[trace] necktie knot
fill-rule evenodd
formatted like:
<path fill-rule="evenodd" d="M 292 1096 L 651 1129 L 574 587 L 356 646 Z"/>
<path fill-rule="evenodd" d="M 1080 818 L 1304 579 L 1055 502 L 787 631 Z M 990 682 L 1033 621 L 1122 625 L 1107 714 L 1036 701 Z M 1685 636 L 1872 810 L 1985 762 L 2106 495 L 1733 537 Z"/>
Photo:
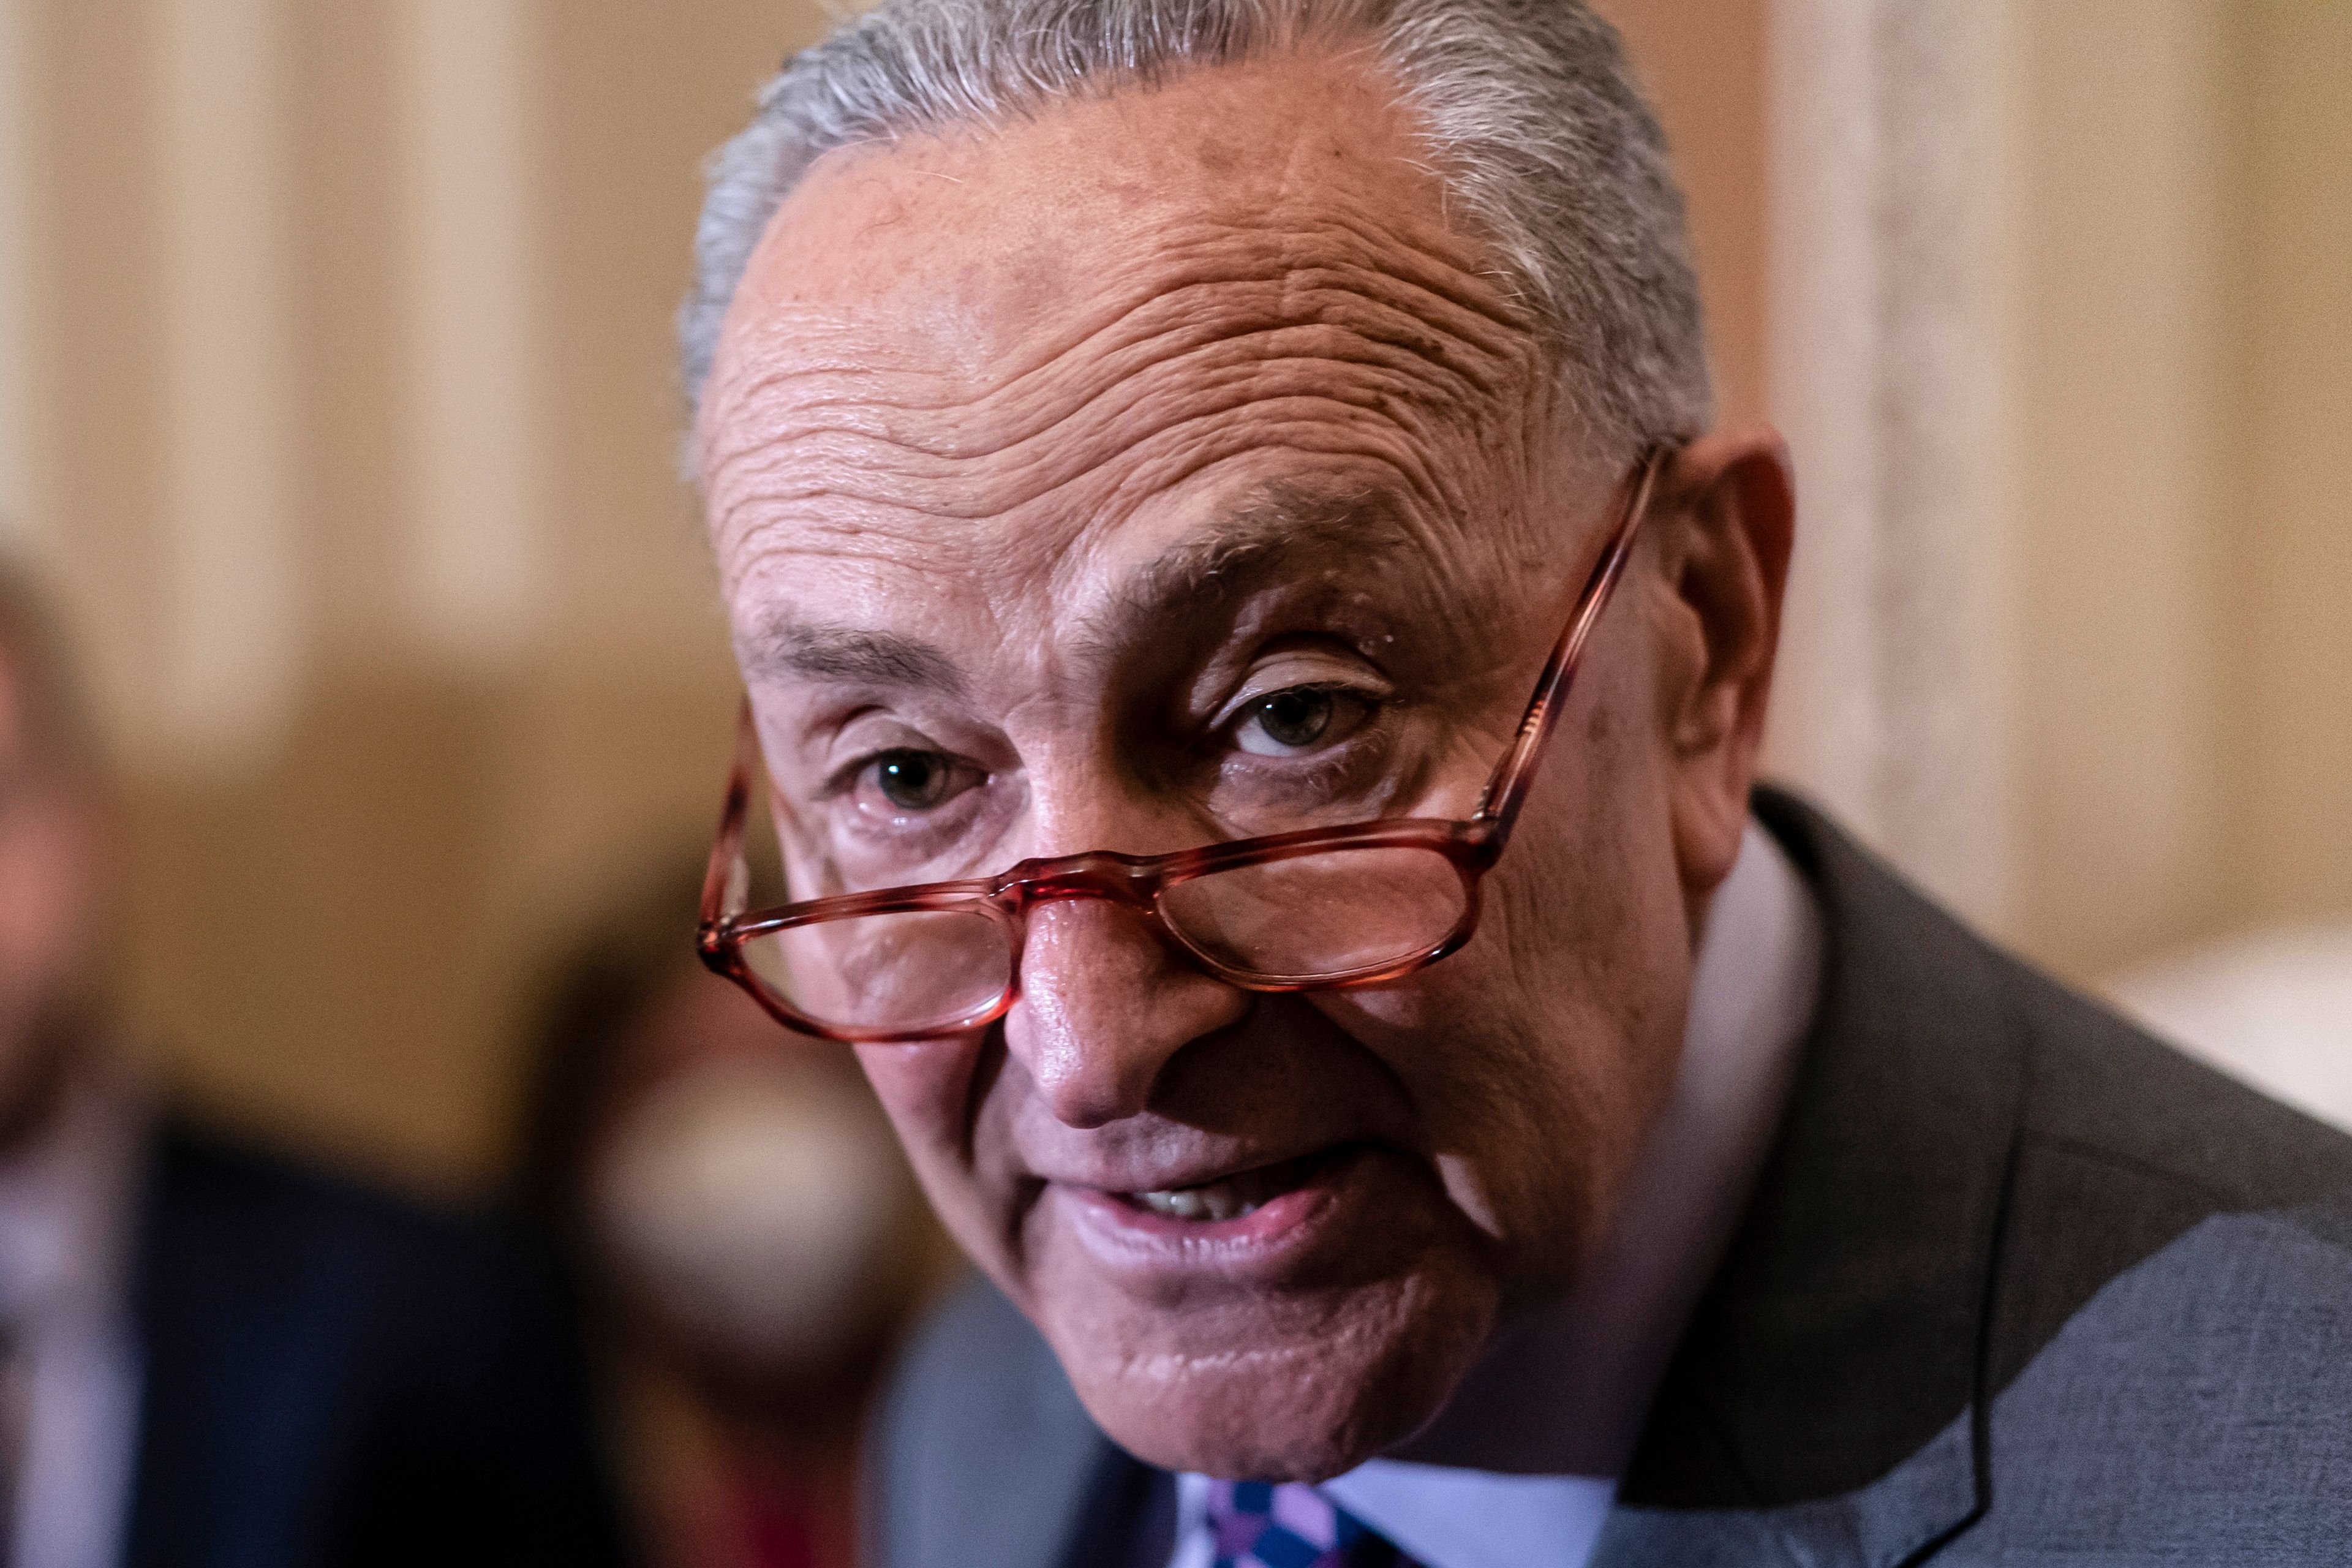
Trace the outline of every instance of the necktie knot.
<path fill-rule="evenodd" d="M 1214 1568 L 1417 1568 L 1398 1550 L 1308 1485 L 1255 1482 L 1214 1482 L 1209 1493 L 1208 1524 L 1215 1544 Z"/>

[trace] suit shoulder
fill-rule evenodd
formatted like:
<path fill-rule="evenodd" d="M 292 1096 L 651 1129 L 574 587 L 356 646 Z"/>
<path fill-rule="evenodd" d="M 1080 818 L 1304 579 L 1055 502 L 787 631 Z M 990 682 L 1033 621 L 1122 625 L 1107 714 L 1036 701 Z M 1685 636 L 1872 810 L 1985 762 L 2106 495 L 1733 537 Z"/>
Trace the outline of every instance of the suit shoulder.
<path fill-rule="evenodd" d="M 2196 1062 L 2101 1005 L 2001 950 L 1956 921 L 1804 802 L 1783 792 L 1759 789 L 1754 805 L 1822 900 L 1852 1015 L 1883 1037 L 1881 1047 L 1897 1052 L 1916 1047 L 1922 1031 L 1939 1031 L 1936 1050 L 1965 1059 L 1903 1081 L 1979 1084 L 1986 1096 L 2014 1101 L 2018 1135 L 2044 1154 L 2107 1164 L 2120 1178 L 2114 1187 L 2163 1205 L 2192 1193 L 2210 1209 L 2278 1206 L 2352 1194 L 2352 1139 Z M 2019 1077 L 2013 1085 L 2002 1079 L 2013 1059 Z"/>
<path fill-rule="evenodd" d="M 2004 1381 L 1990 1412 L 1993 1510 L 1960 1561 L 2046 1558 L 2049 1543 L 2097 1542 L 2099 1561 L 2316 1563 L 2352 1562 L 2352 1505 L 2336 1479 L 2352 1472 L 2352 1434 L 2342 1415 L 2352 1404 L 2352 1223 L 2339 1208 L 2309 1206 L 2210 1215 L 2105 1284 Z"/>
<path fill-rule="evenodd" d="M 987 1281 L 975 1276 L 950 1295 L 921 1326 L 900 1358 L 874 1428 L 866 1519 L 871 1560 L 893 1568 L 967 1568 L 973 1564 L 1051 1563 L 1061 1559 L 1068 1529 L 1106 1463 L 1118 1458 L 1079 1403 L 1050 1347 L 1020 1311 Z"/>
<path fill-rule="evenodd" d="M 937 1473 L 966 1443 L 1065 1415 L 1076 1400 L 1055 1359 L 1032 1323 L 986 1279 L 975 1275 L 963 1281 L 923 1321 L 902 1353 L 886 1394 L 883 1427 L 890 1468 L 911 1475 Z"/>
<path fill-rule="evenodd" d="M 2352 1203 L 2352 1138 L 2184 1055 L 2105 1007 L 2032 971 L 2011 964 L 2030 1049 L 2020 1133 L 2044 1158 L 2101 1163 L 2147 1187 L 2170 1186 L 2219 1212 Z"/>
<path fill-rule="evenodd" d="M 2194 1061 L 2097 1004 L 2014 964 L 2017 1007 L 2027 1043 L 2024 1086 L 2002 1248 L 2004 1261 L 1989 1370 L 1992 1387 L 2007 1388 L 2063 1340 L 2075 1347 L 2124 1342 L 2100 1329 L 2125 1322 L 2134 1332 L 2165 1315 L 2117 1318 L 2118 1303 L 2172 1291 L 2172 1335 L 2178 1341 L 2193 1315 L 2205 1347 L 2238 1346 L 2247 1388 L 2300 1377 L 2300 1360 L 2266 1314 L 2275 1306 L 2315 1332 L 2315 1313 L 2338 1338 L 2352 1322 L 2340 1293 L 2352 1266 L 2352 1139 Z M 2252 1294 L 2222 1286 L 2261 1282 Z"/>
<path fill-rule="evenodd" d="M 1916 1183 L 1903 1227 L 1876 1243 L 1892 1257 L 1940 1193 L 1978 1194 L 1974 1204 L 1953 1205 L 1940 1247 L 1914 1251 L 1920 1268 L 1941 1270 L 1943 1310 L 1956 1317 L 1989 1302 L 1985 1372 L 1993 1389 L 2005 1386 L 2100 1293 L 2194 1233 L 2200 1258 L 2235 1251 L 2244 1270 L 2275 1279 L 2291 1294 L 2323 1278 L 2308 1267 L 2273 1275 L 2271 1265 L 2309 1237 L 2326 1255 L 2335 1217 L 2352 1212 L 2352 1140 L 2189 1058 L 2120 1016 L 1969 932 L 1801 801 L 1766 793 L 1757 805 L 1820 897 L 1831 936 L 1829 997 L 1842 1025 L 1828 1085 L 1845 1093 L 1811 1129 L 1816 1142 L 1838 1154 L 1894 1138 L 1874 1168 L 1830 1160 L 1836 1179 L 1811 1187 L 1790 1233 L 1801 1239 L 1821 1212 L 1853 1191 L 1853 1172 Z M 1990 1244 L 1990 1279 L 1971 1260 Z"/>

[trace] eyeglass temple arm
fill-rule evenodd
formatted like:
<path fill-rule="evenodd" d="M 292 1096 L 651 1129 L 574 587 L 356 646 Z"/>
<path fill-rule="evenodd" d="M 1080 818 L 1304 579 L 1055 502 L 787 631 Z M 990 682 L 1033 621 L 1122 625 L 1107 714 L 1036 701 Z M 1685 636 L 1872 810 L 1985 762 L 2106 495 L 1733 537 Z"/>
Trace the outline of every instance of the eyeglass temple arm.
<path fill-rule="evenodd" d="M 749 870 L 742 851 L 752 780 L 757 774 L 757 735 L 748 696 L 741 705 L 738 725 L 737 750 L 718 833 L 707 868 L 700 898 L 699 919 L 707 947 L 719 921 L 741 913 L 749 899 Z"/>
<path fill-rule="evenodd" d="M 1567 695 L 1584 644 L 1605 608 L 1631 555 L 1632 547 L 1648 507 L 1657 476 L 1672 451 L 1663 447 L 1646 454 L 1633 479 L 1623 511 L 1579 600 L 1574 616 L 1551 651 L 1514 742 L 1491 777 L 1472 821 L 1488 826 L 1488 840 L 1498 849 L 1508 835 L 1547 740 Z"/>

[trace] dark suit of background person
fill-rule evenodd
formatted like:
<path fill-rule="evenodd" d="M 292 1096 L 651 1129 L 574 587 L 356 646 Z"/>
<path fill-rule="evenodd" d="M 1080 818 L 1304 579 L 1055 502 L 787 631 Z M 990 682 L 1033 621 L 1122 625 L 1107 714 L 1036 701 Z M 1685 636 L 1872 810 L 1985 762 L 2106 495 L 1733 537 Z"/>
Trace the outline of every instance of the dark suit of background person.
<path fill-rule="evenodd" d="M 134 1311 L 145 1376 L 124 1562 L 131 1568 L 290 1568 L 309 1564 L 596 1564 L 620 1561 L 592 1446 L 571 1329 L 530 1254 L 491 1226 L 410 1205 L 169 1125 L 152 1143 L 134 1280 Z"/>
<path fill-rule="evenodd" d="M 1 1547 L 16 1568 L 355 1568 L 366 1564 L 599 1564 L 617 1557 L 570 1328 L 550 1278 L 527 1251 L 487 1224 L 432 1211 L 208 1137 L 163 1115 L 110 1045 L 97 1000 L 110 839 L 104 786 L 58 644 L 26 587 L 0 571 L 0 1329 Z"/>
<path fill-rule="evenodd" d="M 1963 1564 L 2074 1560 L 2204 1563 L 2352 1560 L 2352 1142 L 2207 1070 L 1979 941 L 1799 802 L 1765 791 L 1756 809 L 1810 883 L 1824 920 L 1822 989 L 1792 1094 L 1756 1194 L 1669 1366 L 1594 1558 L 1595 1564 Z M 973 1286 L 910 1353 L 878 1436 L 887 1509 L 874 1523 L 889 1568 L 1088 1568 L 1168 1561 L 1171 1482 L 1113 1447 L 1087 1420 L 1045 1342 L 992 1289 Z"/>

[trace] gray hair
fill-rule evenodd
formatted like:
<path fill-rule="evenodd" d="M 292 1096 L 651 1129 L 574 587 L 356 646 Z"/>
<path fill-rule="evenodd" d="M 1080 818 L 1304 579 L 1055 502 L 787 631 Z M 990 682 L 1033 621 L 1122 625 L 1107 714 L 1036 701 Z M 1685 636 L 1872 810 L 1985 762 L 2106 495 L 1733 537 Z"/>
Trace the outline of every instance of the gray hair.
<path fill-rule="evenodd" d="M 1699 297 L 1687 250 L 1683 198 L 1670 173 L 1662 132 L 1635 84 L 1614 30 L 1579 0 L 890 0 L 789 60 L 760 95 L 754 121 L 712 157 L 696 243 L 696 280 L 678 318 L 686 391 L 698 407 L 728 307 L 770 222 L 793 187 L 826 152 L 968 124 L 1001 124 L 1064 100 L 1163 82 L 1190 68 L 1260 58 L 1312 44 L 1368 43 L 1402 87 L 1456 210 L 1475 224 L 1549 341 L 1570 403 L 1602 442 L 1629 448 L 1697 433 L 1708 422 L 1710 396 Z"/>

